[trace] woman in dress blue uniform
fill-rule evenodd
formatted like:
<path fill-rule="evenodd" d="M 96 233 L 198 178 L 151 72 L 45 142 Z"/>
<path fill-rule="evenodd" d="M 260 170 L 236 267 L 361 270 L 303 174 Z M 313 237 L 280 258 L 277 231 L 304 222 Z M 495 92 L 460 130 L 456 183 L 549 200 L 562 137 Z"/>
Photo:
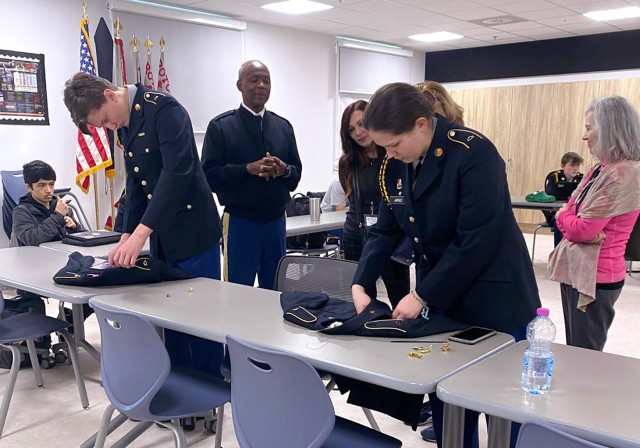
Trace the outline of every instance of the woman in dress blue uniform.
<path fill-rule="evenodd" d="M 435 113 L 433 103 L 413 86 L 401 82 L 382 86 L 372 97 L 365 111 L 363 124 L 375 142 L 388 151 L 379 176 L 382 199 L 377 223 L 371 230 L 361 258 L 352 289 L 356 309 L 361 312 L 369 302 L 383 261 L 387 260 L 401 239 L 406 235 L 413 243 L 414 253 L 418 259 L 415 289 L 402 298 L 394 310 L 393 318 L 413 318 L 430 313 L 439 313 L 468 324 L 487 327 L 511 334 L 517 339 L 524 339 L 527 323 L 533 318 L 540 303 L 536 282 L 525 242 L 513 216 L 504 162 L 488 138 L 476 131 L 450 122 Z M 440 445 L 442 425 L 442 403 L 434 394 L 430 394 L 436 436 Z M 477 414 L 468 412 L 466 417 L 465 446 L 469 446 L 477 425 Z"/>

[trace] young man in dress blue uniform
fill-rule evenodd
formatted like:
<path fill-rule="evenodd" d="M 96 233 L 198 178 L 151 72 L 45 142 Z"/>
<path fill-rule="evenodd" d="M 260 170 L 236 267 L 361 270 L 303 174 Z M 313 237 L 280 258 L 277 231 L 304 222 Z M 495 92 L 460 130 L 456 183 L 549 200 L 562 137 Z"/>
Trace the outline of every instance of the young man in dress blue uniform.
<path fill-rule="evenodd" d="M 222 221 L 224 244 L 224 280 L 253 287 L 257 273 L 260 288 L 272 289 L 279 260 L 285 253 L 286 224 L 285 207 L 300 180 L 302 167 L 292 126 L 287 120 L 264 108 L 270 96 L 271 82 L 269 70 L 262 62 L 251 60 L 241 65 L 236 86 L 242 94 L 242 103 L 239 108 L 224 113 L 211 120 L 206 133 L 202 154 L 203 167 L 211 189 L 226 208 Z"/>
<path fill-rule="evenodd" d="M 150 254 L 196 276 L 220 279 L 220 247 L 221 229 L 216 205 L 199 161 L 191 121 L 186 110 L 170 95 L 149 90 L 141 84 L 116 88 L 112 83 L 93 75 L 79 72 L 66 82 L 64 93 L 64 101 L 76 126 L 84 133 L 90 133 L 89 126 L 106 127 L 115 131 L 124 147 L 127 176 L 126 188 L 127 200 L 124 217 L 122 239 L 109 254 L 110 266 L 128 268 L 133 266 L 146 240 L 150 238 Z"/>

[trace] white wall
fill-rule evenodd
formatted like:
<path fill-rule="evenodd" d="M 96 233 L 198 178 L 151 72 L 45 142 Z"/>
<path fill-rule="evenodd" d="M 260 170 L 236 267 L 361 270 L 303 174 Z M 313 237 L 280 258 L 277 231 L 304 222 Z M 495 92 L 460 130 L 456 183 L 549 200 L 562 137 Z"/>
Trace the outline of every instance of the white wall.
<path fill-rule="evenodd" d="M 290 120 L 294 128 L 303 165 L 303 176 L 297 191 L 323 191 L 336 175 L 333 171 L 333 150 L 337 141 L 339 130 L 335 129 L 337 88 L 336 81 L 336 53 L 335 40 L 332 36 L 248 22 L 244 38 L 243 55 L 207 54 L 193 55 L 194 66 L 173 66 L 169 44 L 165 63 L 171 79 L 172 91 L 178 93 L 185 87 L 177 85 L 177 71 L 197 70 L 197 58 L 259 59 L 269 67 L 272 77 L 272 93 L 267 108 Z M 80 0 L 25 0 L 8 8 L 9 0 L 0 0 L 5 6 L 4 11 L 11 15 L 11 20 L 5 20 L 0 28 L 0 49 L 45 54 L 45 63 L 50 122 L 50 126 L 32 126 L 0 125 L 0 170 L 20 169 L 25 162 L 39 158 L 45 160 L 55 168 L 58 176 L 58 186 L 75 186 L 75 145 L 76 131 L 62 102 L 61 94 L 66 80 L 78 70 L 79 24 L 82 12 Z M 227 98 L 230 91 L 234 92 L 236 100 L 228 108 L 237 107 L 242 99 L 233 82 L 228 80 L 215 86 L 208 82 L 206 76 L 198 77 L 190 88 L 205 89 L 213 95 L 222 91 Z M 103 0 L 88 0 L 91 37 L 101 16 L 111 25 L 110 15 Z M 411 64 L 412 82 L 423 81 L 424 53 L 415 52 Z M 104 223 L 109 205 L 103 177 L 99 176 L 99 186 L 101 213 L 100 221 Z M 87 197 L 74 187 L 93 223 L 94 219 L 93 193 Z M 130 52 L 129 42 L 131 30 L 124 29 L 125 52 Z M 4 233 L 0 231 L 0 248 L 8 245 Z M 154 65 L 158 65 L 157 45 L 154 49 Z M 225 110 L 210 110 L 212 118 Z M 157 18 L 159 29 L 165 21 Z M 202 138 L 201 134 L 195 136 L 200 145 Z M 141 56 L 141 64 L 146 60 Z"/>

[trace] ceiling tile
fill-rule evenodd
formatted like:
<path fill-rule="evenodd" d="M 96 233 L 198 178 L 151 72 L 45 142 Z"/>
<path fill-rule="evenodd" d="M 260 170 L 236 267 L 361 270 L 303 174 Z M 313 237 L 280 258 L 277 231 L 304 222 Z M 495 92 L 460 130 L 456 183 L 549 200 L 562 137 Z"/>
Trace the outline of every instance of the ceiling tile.
<path fill-rule="evenodd" d="M 588 22 L 593 23 L 593 20 L 581 15 L 576 15 L 561 17 L 550 19 L 546 19 L 538 20 L 538 22 L 547 25 L 551 26 L 562 25 L 573 23 L 579 23 Z"/>
<path fill-rule="evenodd" d="M 583 22 L 581 23 L 572 23 L 561 25 L 556 25 L 556 28 L 559 29 L 572 32 L 578 32 L 592 30 L 598 30 L 598 32 L 614 32 L 619 30 L 616 27 L 603 22 Z"/>
<path fill-rule="evenodd" d="M 530 21 L 521 22 L 501 25 L 495 25 L 490 28 L 496 29 L 502 31 L 512 32 L 516 32 L 521 30 L 541 28 L 546 28 L 546 26 L 542 24 L 536 22 Z"/>
<path fill-rule="evenodd" d="M 477 9 L 482 5 L 479 5 L 470 1 L 462 0 L 450 0 L 452 1 L 436 2 L 438 3 L 423 1 L 421 6 L 421 8 L 436 13 L 450 15 L 455 16 L 456 12 L 465 11 L 472 9 Z"/>
<path fill-rule="evenodd" d="M 515 2 L 506 4 L 496 6 L 493 8 L 501 10 L 510 14 L 516 14 L 524 12 L 543 10 L 552 8 L 556 5 L 544 0 L 530 0 L 526 1 Z"/>
<path fill-rule="evenodd" d="M 495 42 L 499 40 L 510 39 L 518 37 L 518 36 L 511 33 L 503 32 L 497 30 L 490 34 L 474 36 L 474 39 L 480 40 L 488 42 Z"/>
<path fill-rule="evenodd" d="M 363 12 L 368 13 L 373 13 L 379 11 L 384 11 L 400 7 L 397 3 L 391 1 L 383 0 L 367 0 L 360 2 L 341 6 L 342 8 L 350 10 Z"/>
<path fill-rule="evenodd" d="M 449 14 L 459 20 L 478 20 L 493 17 L 503 16 L 505 14 L 503 12 L 495 9 L 489 8 L 478 8 L 461 11 Z"/>
<path fill-rule="evenodd" d="M 517 13 L 517 16 L 527 20 L 538 20 L 547 19 L 577 14 L 575 12 L 565 8 L 557 7 L 558 8 L 547 9 L 534 11 L 530 11 Z"/>
<path fill-rule="evenodd" d="M 596 2 L 590 1 L 585 1 L 578 4 L 572 5 L 567 8 L 570 9 L 581 14 L 593 11 L 613 9 L 626 7 L 631 6 L 626 1 L 620 0 L 604 0 Z"/>

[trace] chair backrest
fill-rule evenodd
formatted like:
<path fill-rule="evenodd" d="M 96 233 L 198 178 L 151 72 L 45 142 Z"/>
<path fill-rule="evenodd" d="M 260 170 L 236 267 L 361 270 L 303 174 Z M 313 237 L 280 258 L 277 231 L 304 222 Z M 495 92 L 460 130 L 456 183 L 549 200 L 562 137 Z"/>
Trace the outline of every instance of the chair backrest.
<path fill-rule="evenodd" d="M 2 215 L 3 221 L 3 228 L 8 238 L 11 238 L 13 215 L 13 210 L 19 202 L 19 199 L 27 193 L 22 170 L 18 171 L 1 171 L 0 176 L 2 181 L 3 195 Z"/>
<path fill-rule="evenodd" d="M 290 354 L 258 347 L 232 337 L 227 337 L 227 341 L 233 375 L 231 386 L 232 415 L 235 433 L 241 448 L 302 447 L 321 447 L 331 433 L 335 423 L 335 414 L 330 398 L 318 374 L 312 366 L 305 361 Z"/>
<path fill-rule="evenodd" d="M 143 318 L 132 313 L 115 310 L 108 306 L 91 302 L 98 320 L 101 334 L 101 372 L 105 393 L 116 409 L 130 418 L 140 420 L 156 420 L 149 410 L 150 402 L 164 383 L 171 369 L 171 363 L 163 342 L 153 326 Z"/>
<path fill-rule="evenodd" d="M 351 285 L 357 269 L 358 264 L 352 261 L 325 257 L 294 256 L 284 256 L 280 261 L 276 274 L 274 289 L 281 292 L 286 291 L 320 292 L 325 293 L 332 297 L 347 300 L 352 300 Z"/>
<path fill-rule="evenodd" d="M 640 261 L 640 216 L 636 222 L 628 240 L 625 251 L 625 260 L 630 261 Z"/>
<path fill-rule="evenodd" d="M 572 435 L 565 432 L 555 426 L 545 423 L 533 421 L 529 421 L 522 424 L 517 441 L 516 448 L 538 448 L 542 447 L 565 448 L 605 448 L 603 445 L 597 444 Z"/>

